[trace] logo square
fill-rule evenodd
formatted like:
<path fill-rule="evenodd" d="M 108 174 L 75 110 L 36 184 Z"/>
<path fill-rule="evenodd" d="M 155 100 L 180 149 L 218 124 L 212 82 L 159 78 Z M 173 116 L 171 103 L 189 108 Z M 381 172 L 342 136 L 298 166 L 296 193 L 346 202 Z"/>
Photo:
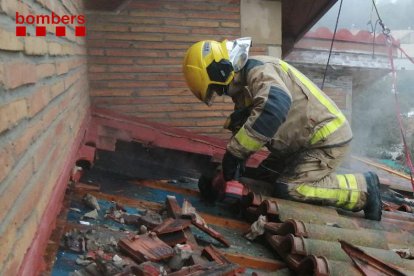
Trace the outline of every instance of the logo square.
<path fill-rule="evenodd" d="M 56 26 L 56 36 L 66 36 L 66 27 L 64 26 Z"/>
<path fill-rule="evenodd" d="M 44 26 L 36 26 L 36 36 L 46 36 L 46 27 Z"/>
<path fill-rule="evenodd" d="M 16 36 L 26 36 L 26 26 L 16 26 Z"/>
<path fill-rule="evenodd" d="M 86 34 L 86 30 L 85 26 L 75 26 L 75 36 L 85 36 Z"/>

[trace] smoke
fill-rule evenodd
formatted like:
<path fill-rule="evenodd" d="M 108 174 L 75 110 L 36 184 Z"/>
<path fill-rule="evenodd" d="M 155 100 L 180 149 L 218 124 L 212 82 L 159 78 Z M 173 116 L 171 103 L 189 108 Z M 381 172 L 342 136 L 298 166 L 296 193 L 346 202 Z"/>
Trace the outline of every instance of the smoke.
<path fill-rule="evenodd" d="M 395 97 L 391 90 L 392 80 L 390 74 L 373 81 L 371 85 L 362 87 L 354 87 L 353 96 L 352 128 L 354 133 L 353 152 L 357 154 L 371 157 L 393 159 L 401 159 L 402 155 L 402 144 L 401 135 L 397 118 L 397 112 L 395 102 Z M 414 118 L 408 115 L 413 111 L 414 103 L 414 80 L 412 77 L 413 71 L 400 71 L 398 74 L 397 91 L 400 102 L 403 123 L 408 144 L 412 152 L 414 144 Z"/>

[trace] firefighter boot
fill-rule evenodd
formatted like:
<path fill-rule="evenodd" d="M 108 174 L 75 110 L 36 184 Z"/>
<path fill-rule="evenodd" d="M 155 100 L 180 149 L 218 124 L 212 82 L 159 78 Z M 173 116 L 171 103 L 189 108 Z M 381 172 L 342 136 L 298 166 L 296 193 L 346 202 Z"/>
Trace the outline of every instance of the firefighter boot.
<path fill-rule="evenodd" d="M 381 220 L 382 210 L 381 194 L 380 193 L 379 180 L 377 174 L 373 172 L 366 172 L 368 173 L 364 173 L 365 179 L 366 177 L 367 187 L 367 201 L 365 206 L 363 210 L 364 210 L 365 217 L 366 219 L 379 221 Z"/>

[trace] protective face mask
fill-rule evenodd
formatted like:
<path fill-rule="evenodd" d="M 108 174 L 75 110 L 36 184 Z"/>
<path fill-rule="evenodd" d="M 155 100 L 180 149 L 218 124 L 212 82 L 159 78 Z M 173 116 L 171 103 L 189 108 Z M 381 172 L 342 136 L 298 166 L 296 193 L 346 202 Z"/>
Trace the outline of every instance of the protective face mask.
<path fill-rule="evenodd" d="M 240 71 L 246 63 L 248 59 L 249 50 L 251 45 L 251 37 L 243 37 L 245 38 L 240 38 L 235 40 L 229 41 L 227 41 L 226 46 L 229 53 L 230 60 L 232 64 L 235 71 L 236 72 Z"/>

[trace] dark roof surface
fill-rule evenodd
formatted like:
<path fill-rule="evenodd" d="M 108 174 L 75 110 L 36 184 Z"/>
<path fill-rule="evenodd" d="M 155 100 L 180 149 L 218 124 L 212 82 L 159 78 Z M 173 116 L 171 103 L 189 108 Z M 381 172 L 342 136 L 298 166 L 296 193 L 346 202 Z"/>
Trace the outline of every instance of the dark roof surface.
<path fill-rule="evenodd" d="M 225 203 L 210 205 L 203 202 L 199 199 L 197 187 L 197 177 L 204 166 L 223 153 L 224 148 L 214 146 L 215 154 L 202 150 L 205 146 L 209 147 L 223 143 L 186 132 L 180 131 L 174 135 L 174 144 L 162 145 L 163 135 L 175 133 L 173 129 L 157 124 L 156 125 L 103 110 L 94 110 L 89 130 L 85 137 L 84 143 L 95 150 L 95 158 L 89 158 L 94 165 L 82 175 L 81 181 L 99 187 L 96 191 L 88 191 L 98 198 L 99 203 L 103 206 L 110 206 L 112 201 L 122 204 L 132 212 L 137 209 L 161 210 L 167 195 L 175 195 L 180 205 L 185 198 L 196 208 L 210 225 L 230 242 L 231 247 L 227 249 L 202 234 L 196 234 L 201 241 L 214 244 L 231 260 L 250 269 L 278 273 L 288 273 L 286 266 L 296 273 L 314 273 L 318 275 L 360 275 L 363 269 L 374 269 L 374 260 L 384 269 L 394 268 L 406 274 L 414 274 L 414 262 L 400 257 L 393 249 L 414 248 L 414 218 L 410 204 L 400 197 L 395 201 L 395 195 L 388 196 L 381 222 L 370 221 L 363 218 L 362 212 L 356 213 L 342 211 L 331 207 L 319 206 L 250 194 L 250 200 L 245 200 L 243 205 L 246 209 L 243 216 Z M 67 198 L 67 209 L 61 220 L 64 229 L 78 227 L 81 214 L 68 207 L 83 209 L 81 202 L 82 189 L 75 189 Z M 246 220 L 254 221 L 260 214 L 266 215 L 270 222 L 266 224 L 266 235 L 256 241 L 250 242 L 243 238 L 243 234 L 250 227 Z M 76 257 L 60 248 L 54 270 L 57 276 L 74 268 L 68 264 L 73 263 Z M 106 219 L 101 219 L 93 229 L 124 227 Z M 351 258 L 342 248 L 339 239 L 359 249 L 353 251 L 358 257 Z M 192 141 L 192 147 L 174 150 L 174 146 Z M 383 185 L 384 193 L 389 193 L 387 186 Z M 388 180 L 392 182 L 394 175 L 388 175 Z M 365 264 L 362 268 L 356 268 L 361 262 Z M 151 130 L 151 136 L 144 134 Z M 357 258 L 369 259 L 363 262 Z M 357 252 L 360 248 L 364 253 Z"/>

